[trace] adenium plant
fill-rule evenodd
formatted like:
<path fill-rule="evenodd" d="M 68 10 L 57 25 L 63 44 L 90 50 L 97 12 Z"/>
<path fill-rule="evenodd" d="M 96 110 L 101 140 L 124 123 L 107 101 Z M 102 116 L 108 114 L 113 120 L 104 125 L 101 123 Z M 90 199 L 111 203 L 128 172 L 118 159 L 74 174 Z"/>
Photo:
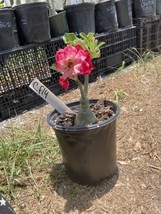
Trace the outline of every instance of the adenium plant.
<path fill-rule="evenodd" d="M 56 53 L 56 54 L 55 58 L 56 62 L 54 66 L 52 66 L 54 70 L 56 70 L 62 74 L 62 76 L 60 76 L 59 83 L 66 91 L 69 87 L 69 83 L 68 78 L 74 80 L 77 84 L 80 90 L 81 97 L 80 100 L 80 106 L 78 112 L 76 116 L 75 123 L 77 125 L 85 125 L 95 123 L 97 120 L 94 114 L 90 108 L 90 106 L 88 96 L 88 82 L 89 76 L 92 71 L 94 68 L 92 61 L 92 59 L 101 57 L 100 56 L 100 48 L 104 43 L 105 42 L 98 43 L 98 40 L 94 38 L 94 33 L 84 34 L 86 33 L 80 33 L 79 37 L 77 36 L 73 33 L 66 33 L 63 37 L 63 39 L 66 45 L 64 49 L 59 49 Z M 83 75 L 84 77 L 84 84 L 81 83 L 78 78 L 78 75 Z"/>

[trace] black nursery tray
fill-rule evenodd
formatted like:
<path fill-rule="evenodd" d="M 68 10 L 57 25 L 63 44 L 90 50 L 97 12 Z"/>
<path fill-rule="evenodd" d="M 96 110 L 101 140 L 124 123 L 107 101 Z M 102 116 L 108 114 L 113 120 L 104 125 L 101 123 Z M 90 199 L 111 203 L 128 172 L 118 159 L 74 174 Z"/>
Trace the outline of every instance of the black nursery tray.
<path fill-rule="evenodd" d="M 148 18 L 138 18 L 133 20 L 133 22 L 136 27 L 137 48 L 140 52 L 141 53 L 145 52 L 146 51 L 152 50 L 154 51 L 158 49 L 161 44 L 161 20 L 160 16 L 154 16 L 156 17 Z"/>

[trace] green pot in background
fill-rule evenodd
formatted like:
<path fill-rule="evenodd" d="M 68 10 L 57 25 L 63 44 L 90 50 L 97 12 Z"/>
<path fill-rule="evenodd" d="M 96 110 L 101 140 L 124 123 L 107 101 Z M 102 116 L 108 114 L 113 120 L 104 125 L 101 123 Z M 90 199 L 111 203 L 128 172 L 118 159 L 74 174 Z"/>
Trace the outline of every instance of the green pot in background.
<path fill-rule="evenodd" d="M 161 0 L 156 0 L 156 13 L 157 15 L 161 15 Z"/>
<path fill-rule="evenodd" d="M 61 11 L 63 12 L 60 12 L 54 15 L 50 16 L 49 17 L 50 29 L 52 39 L 54 37 L 61 36 L 68 32 L 69 32 L 68 24 L 67 22 L 66 15 L 66 11 Z"/>

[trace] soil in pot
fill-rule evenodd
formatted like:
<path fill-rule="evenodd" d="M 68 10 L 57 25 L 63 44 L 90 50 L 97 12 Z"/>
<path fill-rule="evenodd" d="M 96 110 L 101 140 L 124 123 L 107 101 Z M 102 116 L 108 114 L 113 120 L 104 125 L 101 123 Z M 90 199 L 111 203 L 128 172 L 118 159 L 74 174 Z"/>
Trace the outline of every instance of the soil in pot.
<path fill-rule="evenodd" d="M 97 122 L 107 120 L 112 116 L 116 113 L 115 112 L 112 106 L 108 105 L 110 106 L 104 106 L 104 102 L 100 100 L 100 101 L 95 104 L 96 103 L 92 103 L 91 102 L 90 107 L 94 113 L 97 119 Z M 59 125 L 67 127 L 74 127 L 75 125 L 75 116 L 76 116 L 75 114 L 65 113 L 63 115 L 59 115 L 56 120 L 57 125 Z M 75 113 L 77 113 L 77 109 L 75 109 Z"/>
<path fill-rule="evenodd" d="M 51 125 L 55 132 L 62 154 L 65 166 L 66 171 L 69 177 L 73 180 L 81 184 L 92 185 L 100 184 L 99 183 L 106 178 L 110 177 L 114 174 L 117 169 L 116 158 L 116 119 L 119 115 L 120 111 L 119 107 L 115 104 L 111 102 L 107 101 L 98 102 L 98 100 L 90 100 L 91 108 L 95 113 L 98 119 L 98 123 L 85 126 L 74 126 L 74 120 L 75 116 L 70 114 L 58 116 L 58 114 L 56 111 L 51 113 L 48 117 L 48 124 Z M 70 107 L 75 111 L 77 111 L 79 106 L 79 102 L 75 102 L 68 105 Z"/>

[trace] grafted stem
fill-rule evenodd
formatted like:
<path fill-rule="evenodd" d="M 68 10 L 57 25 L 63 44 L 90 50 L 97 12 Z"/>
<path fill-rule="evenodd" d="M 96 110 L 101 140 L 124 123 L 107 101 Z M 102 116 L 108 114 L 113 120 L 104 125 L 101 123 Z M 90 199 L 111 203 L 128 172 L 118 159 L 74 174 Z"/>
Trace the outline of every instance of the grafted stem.
<path fill-rule="evenodd" d="M 76 80 L 77 83 L 81 93 L 80 105 L 77 116 L 76 115 L 76 119 L 75 121 L 76 125 L 85 125 L 95 123 L 97 120 L 95 116 L 90 107 L 89 100 L 87 96 L 88 90 L 88 78 L 86 78 L 85 81 L 86 82 L 84 86 L 84 89 L 80 81 L 78 80 Z"/>

